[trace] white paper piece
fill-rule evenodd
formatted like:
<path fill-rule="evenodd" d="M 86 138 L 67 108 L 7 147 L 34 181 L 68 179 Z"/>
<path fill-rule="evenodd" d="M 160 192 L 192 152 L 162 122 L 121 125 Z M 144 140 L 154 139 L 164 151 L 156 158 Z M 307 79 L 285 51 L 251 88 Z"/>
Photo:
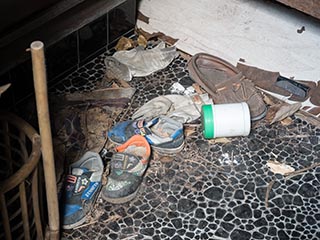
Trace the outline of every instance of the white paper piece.
<path fill-rule="evenodd" d="M 290 166 L 285 164 L 286 163 L 281 163 L 276 160 L 269 160 L 267 163 L 267 165 L 273 173 L 277 174 L 281 174 L 284 175 L 295 171 L 295 169 L 294 168 Z"/>

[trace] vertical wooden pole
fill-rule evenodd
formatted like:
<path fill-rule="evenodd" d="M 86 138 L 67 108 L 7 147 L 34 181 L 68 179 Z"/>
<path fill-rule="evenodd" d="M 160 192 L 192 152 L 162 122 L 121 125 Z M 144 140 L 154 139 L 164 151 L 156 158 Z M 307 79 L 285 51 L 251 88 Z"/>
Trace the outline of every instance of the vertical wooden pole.
<path fill-rule="evenodd" d="M 44 44 L 40 41 L 35 41 L 31 43 L 31 50 L 33 74 L 35 91 L 37 109 L 38 119 L 41 141 L 41 145 L 43 161 L 45 181 L 46 191 L 48 210 L 48 219 L 49 223 L 50 239 L 59 239 L 59 212 L 57 190 L 54 159 L 52 141 L 51 128 L 50 124 L 48 100 L 47 84 L 45 63 L 44 50 Z"/>
<path fill-rule="evenodd" d="M 22 219 L 23 221 L 24 235 L 24 239 L 26 240 L 30 240 L 30 228 L 28 212 L 28 206 L 26 193 L 25 182 L 23 181 L 19 186 L 19 192 L 21 208 Z"/>
<path fill-rule="evenodd" d="M 8 213 L 8 211 L 6 203 L 6 199 L 4 194 L 0 193 L 0 208 L 2 217 L 2 221 L 5 235 L 5 239 L 8 240 L 12 240 L 11 232 L 10 227 L 10 221 Z"/>
<path fill-rule="evenodd" d="M 41 214 L 39 203 L 39 196 L 40 198 L 41 194 L 39 194 L 39 188 L 38 173 L 39 169 L 38 167 L 34 170 L 32 178 L 32 198 L 35 223 L 36 228 L 37 232 L 37 240 L 43 240 L 44 238 L 41 220 Z"/>

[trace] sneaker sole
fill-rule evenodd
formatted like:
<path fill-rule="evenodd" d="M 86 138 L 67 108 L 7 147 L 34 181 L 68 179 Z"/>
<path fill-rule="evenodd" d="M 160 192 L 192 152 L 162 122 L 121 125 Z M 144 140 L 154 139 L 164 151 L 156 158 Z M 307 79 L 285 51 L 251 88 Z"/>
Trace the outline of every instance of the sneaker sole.
<path fill-rule="evenodd" d="M 133 193 L 127 196 L 119 198 L 111 198 L 107 197 L 103 194 L 103 190 L 101 193 L 102 198 L 106 201 L 113 204 L 122 204 L 130 201 L 135 198 L 140 188 L 140 185 Z"/>
<path fill-rule="evenodd" d="M 67 230 L 72 229 L 81 225 L 86 222 L 87 219 L 86 216 L 79 221 L 75 223 L 66 225 L 62 225 L 62 228 Z"/>
<path fill-rule="evenodd" d="M 175 148 L 160 148 L 155 146 L 151 146 L 151 147 L 154 151 L 155 152 L 160 155 L 163 156 L 171 156 L 176 154 L 180 152 L 184 147 L 184 141 L 179 147 Z"/>

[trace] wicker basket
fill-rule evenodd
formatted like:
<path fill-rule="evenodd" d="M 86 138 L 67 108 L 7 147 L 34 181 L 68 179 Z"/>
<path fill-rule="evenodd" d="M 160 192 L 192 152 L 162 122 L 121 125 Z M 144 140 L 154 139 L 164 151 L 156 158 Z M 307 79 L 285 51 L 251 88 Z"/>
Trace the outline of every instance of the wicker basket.
<path fill-rule="evenodd" d="M 39 182 L 38 171 L 41 153 L 40 141 L 40 137 L 34 129 L 27 122 L 12 114 L 7 113 L 0 116 L 0 207 L 1 214 L 0 225 L 0 239 L 44 239 L 44 231 L 41 219 L 42 198 L 39 197 Z"/>

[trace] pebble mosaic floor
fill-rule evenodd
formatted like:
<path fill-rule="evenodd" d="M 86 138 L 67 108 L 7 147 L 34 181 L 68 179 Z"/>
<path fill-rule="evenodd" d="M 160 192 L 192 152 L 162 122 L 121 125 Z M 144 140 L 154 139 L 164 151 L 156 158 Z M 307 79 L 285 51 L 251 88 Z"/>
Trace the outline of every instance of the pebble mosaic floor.
<path fill-rule="evenodd" d="M 279 123 L 269 126 L 262 121 L 257 124 L 248 137 L 231 138 L 229 143 L 214 143 L 203 138 L 199 123 L 193 124 L 197 131 L 186 138 L 186 143 L 182 152 L 176 155 L 172 163 L 161 163 L 157 158 L 152 158 L 137 197 L 129 203 L 118 205 L 109 204 L 99 197 L 90 218 L 90 224 L 71 230 L 64 230 L 62 234 L 63 239 L 215 239 L 247 240 L 252 239 L 308 239 L 313 240 L 320 239 L 320 167 L 316 167 L 290 178 L 271 172 L 266 165 L 268 160 L 274 159 L 287 164 L 298 170 L 320 162 L 320 129 L 301 119 L 293 116 L 293 123 L 285 127 Z M 186 61 L 181 56 L 166 68 L 147 77 L 133 79 L 129 84 L 137 89 L 131 105 L 124 116 L 120 115 L 115 120 L 128 119 L 135 110 L 151 99 L 160 95 L 169 94 L 168 88 L 176 81 L 187 87 L 192 84 L 186 69 Z M 57 93 L 92 90 L 104 75 L 103 54 L 66 78 L 55 88 Z M 268 207 L 265 202 L 268 185 L 270 187 Z"/>

